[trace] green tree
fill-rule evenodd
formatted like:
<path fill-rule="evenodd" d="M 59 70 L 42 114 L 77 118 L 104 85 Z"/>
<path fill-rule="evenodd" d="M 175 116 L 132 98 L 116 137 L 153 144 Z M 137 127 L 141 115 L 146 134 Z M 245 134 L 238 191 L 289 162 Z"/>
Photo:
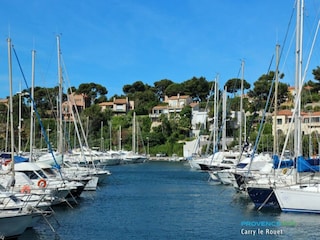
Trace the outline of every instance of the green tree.
<path fill-rule="evenodd" d="M 272 85 L 274 78 L 275 72 L 271 71 L 267 74 L 263 74 L 254 84 L 254 89 L 249 91 L 248 94 L 249 97 L 253 98 L 253 104 L 255 109 L 258 110 L 263 109 L 265 106 L 271 86 L 273 86 L 272 92 L 274 93 L 274 84 Z M 278 104 L 285 102 L 288 97 L 288 84 L 283 83 L 279 82 L 278 87 Z M 283 76 L 283 74 L 280 74 L 281 79 Z"/>
<path fill-rule="evenodd" d="M 209 94 L 210 88 L 209 83 L 204 77 L 196 78 L 198 77 L 193 77 L 193 78 L 188 80 L 183 83 L 184 90 L 184 94 L 189 95 L 193 98 L 196 98 L 200 100 L 200 101 L 204 101 L 207 97 Z"/>
<path fill-rule="evenodd" d="M 174 83 L 170 80 L 166 79 L 163 79 L 154 83 L 155 88 L 155 92 L 158 98 L 158 99 L 163 101 L 164 100 L 165 92 L 168 86 Z"/>
<path fill-rule="evenodd" d="M 83 94 L 85 98 L 85 101 L 86 107 L 90 107 L 92 104 L 97 103 L 97 99 L 99 99 L 99 102 L 106 100 L 106 98 L 102 97 L 108 93 L 107 89 L 103 86 L 102 85 L 91 82 L 92 83 L 84 83 L 80 84 L 76 92 L 76 94 Z"/>
<path fill-rule="evenodd" d="M 316 84 L 313 87 L 314 91 L 317 92 L 320 90 L 320 66 L 317 66 L 316 68 L 312 70 L 312 73 L 314 77 L 314 80 L 316 80 Z"/>
<path fill-rule="evenodd" d="M 101 111 L 101 107 L 97 104 L 95 104 L 91 106 L 83 110 L 84 111 L 80 114 L 83 115 L 81 116 L 88 117 L 90 121 L 90 130 L 97 134 L 100 134 L 100 130 L 101 122 L 107 122 L 111 119 L 111 115 L 109 110 L 103 111 Z"/>
<path fill-rule="evenodd" d="M 133 85 L 128 84 L 124 85 L 123 88 L 123 92 L 126 94 L 133 94 L 137 92 L 142 92 L 144 91 L 149 87 L 146 85 L 141 81 L 137 81 L 132 84 Z"/>
<path fill-rule="evenodd" d="M 230 110 L 235 111 L 240 111 L 240 98 L 241 97 L 237 96 L 233 98 L 229 98 L 228 101 L 228 106 Z M 250 106 L 248 98 L 243 98 L 243 108 L 245 112 L 246 112 L 250 110 Z"/>
<path fill-rule="evenodd" d="M 169 97 L 179 95 L 177 94 L 183 95 L 185 94 L 184 89 L 184 88 L 183 84 L 174 83 L 170 85 L 166 88 L 165 93 L 165 95 Z"/>
<path fill-rule="evenodd" d="M 172 129 L 169 121 L 167 116 L 163 114 L 162 113 L 160 117 L 161 125 L 161 131 L 165 137 L 169 137 L 171 135 L 172 131 Z"/>
<path fill-rule="evenodd" d="M 227 88 L 227 92 L 232 93 L 233 93 L 237 92 L 241 90 L 241 83 L 242 79 L 236 78 L 231 78 L 233 79 L 229 79 L 225 84 L 225 85 Z M 251 85 L 245 80 L 243 80 L 243 88 L 244 90 L 249 89 L 250 89 Z"/>
<path fill-rule="evenodd" d="M 53 88 L 49 88 L 35 87 L 34 90 L 34 95 L 33 99 L 38 112 L 42 118 L 50 117 L 55 116 L 51 113 L 55 113 L 54 109 L 56 109 L 57 103 L 57 99 L 59 91 L 59 87 L 58 86 Z M 63 93 L 63 101 L 67 101 L 67 96 Z"/>
<path fill-rule="evenodd" d="M 67 89 L 67 93 L 70 94 L 76 92 L 77 88 L 76 90 L 76 87 L 73 86 Z"/>
<path fill-rule="evenodd" d="M 132 93 L 130 99 L 134 100 L 135 106 L 135 111 L 137 115 L 144 115 L 149 114 L 149 113 L 154 106 L 158 104 L 158 100 L 155 94 L 151 90 L 147 90 L 143 92 L 137 92 L 133 94 Z"/>

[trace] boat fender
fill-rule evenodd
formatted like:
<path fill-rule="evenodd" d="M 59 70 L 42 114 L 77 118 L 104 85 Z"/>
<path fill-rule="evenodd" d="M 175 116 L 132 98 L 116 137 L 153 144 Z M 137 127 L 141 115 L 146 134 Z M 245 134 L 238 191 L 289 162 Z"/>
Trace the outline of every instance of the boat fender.
<path fill-rule="evenodd" d="M 282 171 L 283 174 L 286 174 L 288 169 L 286 168 L 285 167 Z"/>
<path fill-rule="evenodd" d="M 30 194 L 31 190 L 30 186 L 28 185 L 23 185 L 20 191 L 22 194 Z"/>
<path fill-rule="evenodd" d="M 47 186 L 47 182 L 43 179 L 40 179 L 37 184 L 39 186 L 37 187 L 44 188 Z"/>

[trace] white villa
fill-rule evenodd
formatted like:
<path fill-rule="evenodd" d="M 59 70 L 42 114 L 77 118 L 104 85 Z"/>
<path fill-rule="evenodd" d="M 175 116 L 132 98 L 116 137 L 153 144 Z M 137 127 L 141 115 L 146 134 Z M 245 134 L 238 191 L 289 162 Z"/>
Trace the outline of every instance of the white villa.
<path fill-rule="evenodd" d="M 305 112 L 301 112 L 301 126 L 302 134 L 311 134 L 314 132 L 320 133 L 320 112 L 311 112 L 309 113 Z M 287 134 L 289 129 L 291 120 L 293 116 L 293 112 L 290 110 L 282 110 L 278 111 L 277 116 L 276 126 L 272 126 L 277 128 L 276 129 L 277 134 L 278 133 Z"/>

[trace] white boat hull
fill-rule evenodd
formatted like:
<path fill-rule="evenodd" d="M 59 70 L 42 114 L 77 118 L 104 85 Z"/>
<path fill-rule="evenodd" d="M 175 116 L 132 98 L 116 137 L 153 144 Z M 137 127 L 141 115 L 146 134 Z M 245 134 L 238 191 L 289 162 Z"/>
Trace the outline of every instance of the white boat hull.
<path fill-rule="evenodd" d="M 21 235 L 32 223 L 33 219 L 33 215 L 30 213 L 14 213 L 16 212 L 9 213 L 5 212 L 0 214 L 0 233 L 1 237 L 8 238 L 15 237 Z"/>
<path fill-rule="evenodd" d="M 233 173 L 232 173 L 229 171 L 218 171 L 214 173 L 218 178 L 221 182 L 222 184 L 227 185 L 232 185 L 234 182 L 235 181 Z"/>
<path fill-rule="evenodd" d="M 97 188 L 99 178 L 94 176 L 92 176 L 90 180 L 89 180 L 85 186 L 84 190 L 87 191 L 95 191 Z"/>
<path fill-rule="evenodd" d="M 284 188 L 275 188 L 274 191 L 282 211 L 291 212 L 317 213 L 320 213 L 320 185 L 303 185 L 302 186 L 296 185 L 290 187 Z"/>

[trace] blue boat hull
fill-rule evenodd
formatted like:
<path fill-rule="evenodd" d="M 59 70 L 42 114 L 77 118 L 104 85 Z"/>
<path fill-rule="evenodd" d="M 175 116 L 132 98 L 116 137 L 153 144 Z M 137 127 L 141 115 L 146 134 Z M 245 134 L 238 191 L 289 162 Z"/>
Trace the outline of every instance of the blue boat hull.
<path fill-rule="evenodd" d="M 248 187 L 247 190 L 248 194 L 255 205 L 256 208 L 261 208 L 259 207 L 268 208 L 280 208 L 279 204 L 275 195 L 272 188 L 266 188 L 252 187 Z"/>

